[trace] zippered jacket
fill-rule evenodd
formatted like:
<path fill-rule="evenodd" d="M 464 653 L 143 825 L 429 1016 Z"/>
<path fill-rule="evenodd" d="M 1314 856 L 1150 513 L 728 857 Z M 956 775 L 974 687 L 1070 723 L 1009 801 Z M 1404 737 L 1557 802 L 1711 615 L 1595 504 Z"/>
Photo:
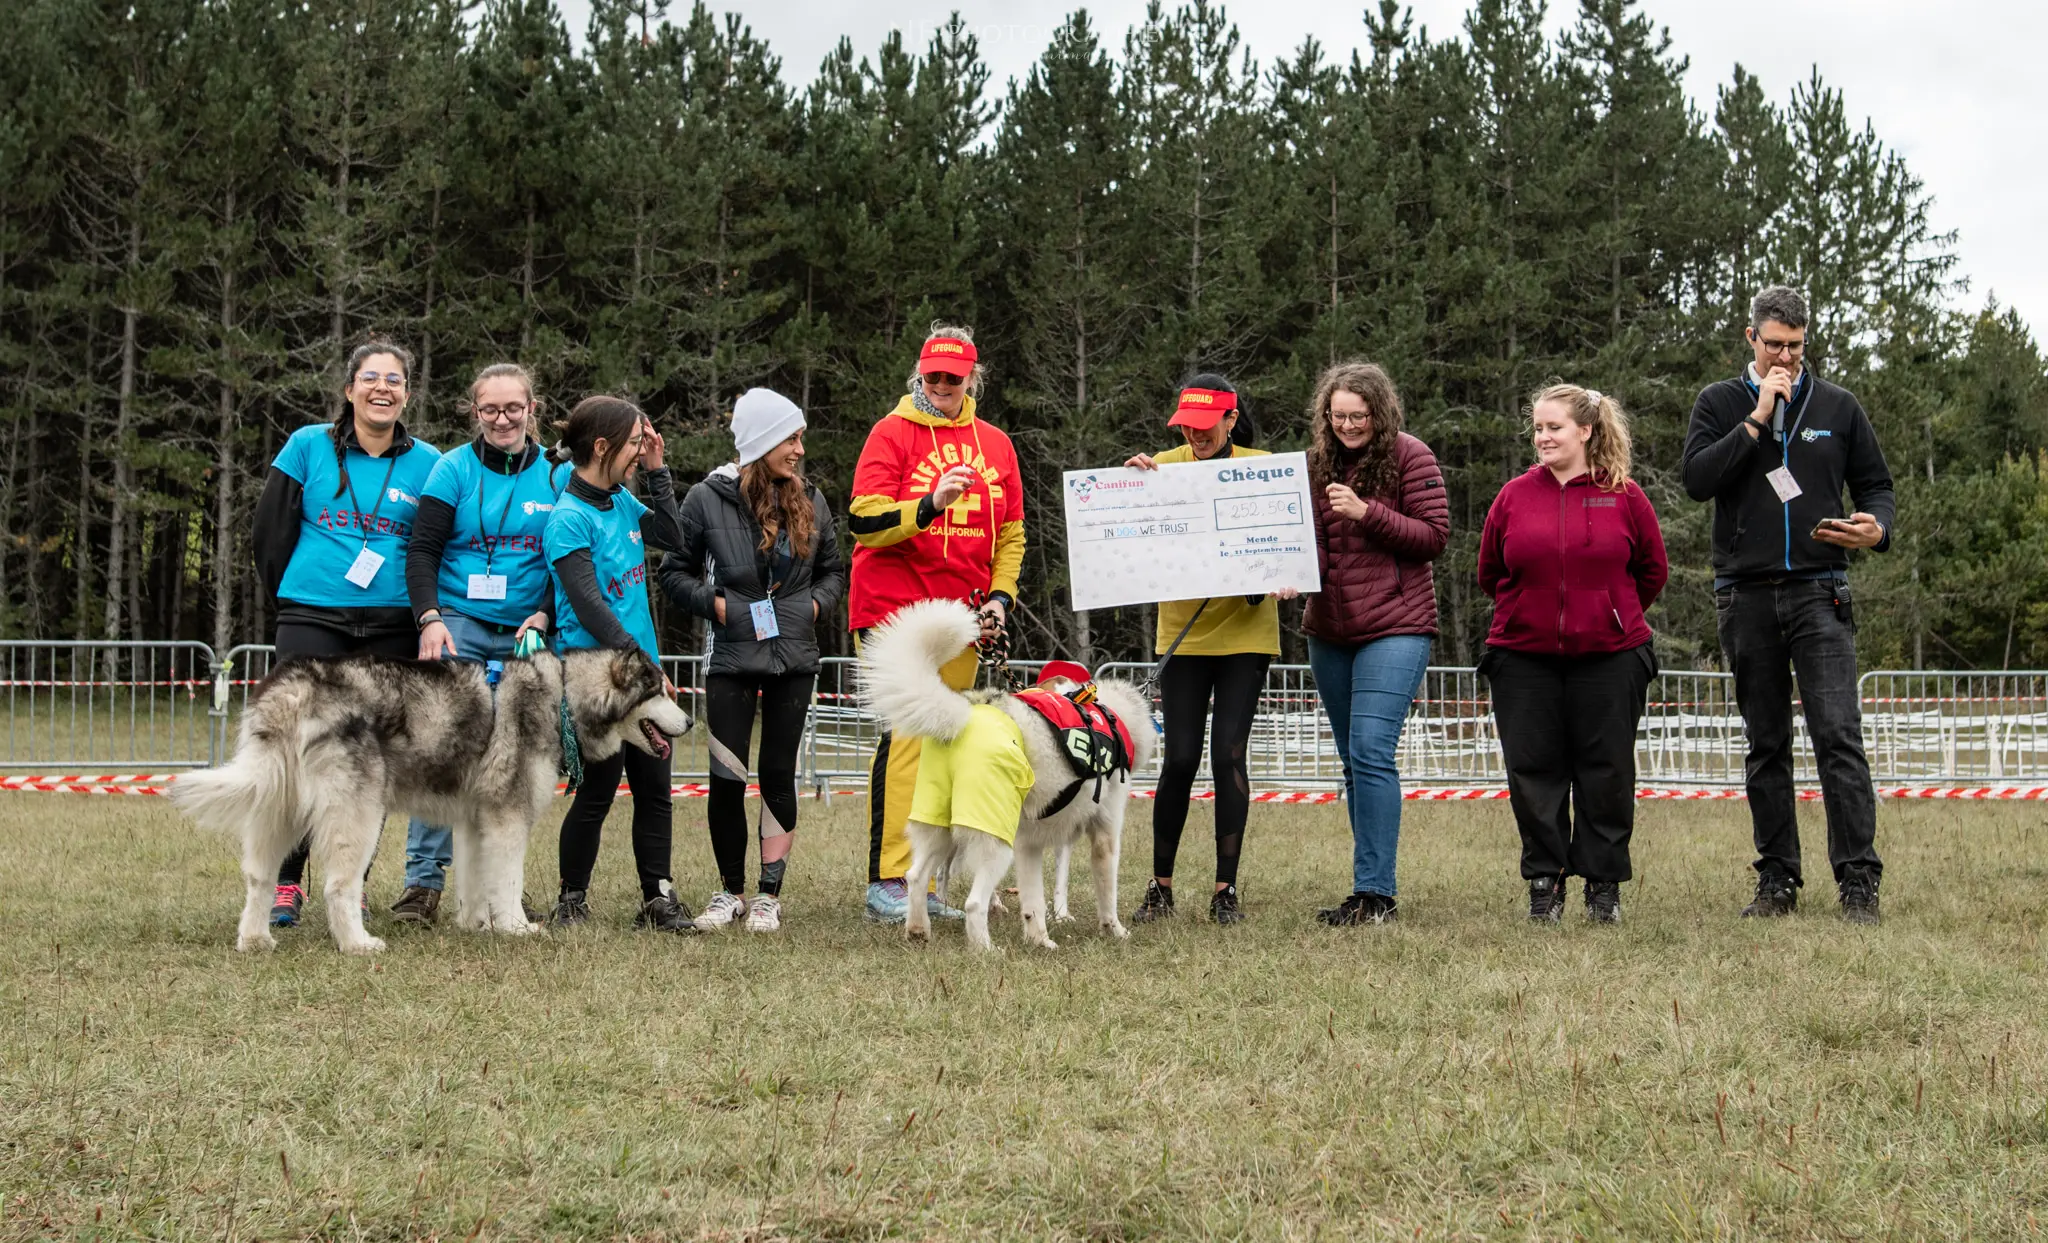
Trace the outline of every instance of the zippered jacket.
<path fill-rule="evenodd" d="M 1668 564 L 1656 513 L 1642 490 L 1631 481 L 1619 492 L 1599 488 L 1591 474 L 1582 474 L 1561 485 L 1547 467 L 1537 464 L 1502 488 L 1487 514 L 1478 555 L 1478 584 L 1494 601 L 1493 619 L 1487 645 L 1530 654 L 1573 656 L 1622 652 L 1650 643 L 1653 635 L 1644 615 L 1668 580 Z"/>
<path fill-rule="evenodd" d="M 1449 530 L 1448 506 L 1440 466 L 1422 440 L 1400 432 L 1395 452 L 1400 494 L 1396 497 L 1367 497 L 1372 503 L 1363 519 L 1353 520 L 1336 515 L 1323 491 L 1312 490 L 1322 585 L 1319 592 L 1308 597 L 1302 627 L 1307 634 L 1327 642 L 1358 646 L 1393 635 L 1436 635 L 1438 627 L 1431 563 L 1445 550 Z"/>
<path fill-rule="evenodd" d="M 1810 538 L 1819 520 L 1859 511 L 1873 515 L 1886 533 L 1876 550 L 1889 548 L 1895 515 L 1893 481 L 1868 417 L 1853 394 L 1818 377 L 1809 367 L 1785 412 L 1783 446 L 1766 430 L 1754 438 L 1740 425 L 1756 407 L 1757 392 L 1746 375 L 1712 384 L 1698 394 L 1681 459 L 1683 485 L 1693 500 L 1713 500 L 1712 557 L 1717 586 L 1733 581 L 1841 576 L 1846 570 L 1849 550 Z M 1767 475 L 1781 465 L 1788 467 L 1800 494 L 1782 501 Z M 1852 507 L 1845 510 L 1841 498 L 1846 487 Z"/>

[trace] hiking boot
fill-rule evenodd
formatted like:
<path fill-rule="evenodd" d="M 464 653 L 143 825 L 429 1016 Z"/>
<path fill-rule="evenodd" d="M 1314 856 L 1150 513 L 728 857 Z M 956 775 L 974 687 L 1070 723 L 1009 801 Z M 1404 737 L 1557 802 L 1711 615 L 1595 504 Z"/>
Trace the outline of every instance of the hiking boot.
<path fill-rule="evenodd" d="M 275 927 L 291 927 L 299 924 L 305 897 L 304 889 L 298 884 L 278 884 L 276 888 L 269 919 L 270 924 Z"/>
<path fill-rule="evenodd" d="M 561 893 L 548 921 L 552 926 L 569 927 L 587 924 L 593 915 L 587 903 L 587 891 L 581 889 L 571 890 L 564 889 Z"/>
<path fill-rule="evenodd" d="M 1566 898 L 1565 878 L 1561 876 L 1546 876 L 1532 879 L 1528 883 L 1529 900 L 1528 917 L 1532 922 L 1558 924 L 1561 920 Z"/>
<path fill-rule="evenodd" d="M 1228 926 L 1243 922 L 1246 918 L 1240 904 L 1238 891 L 1234 885 L 1227 885 L 1224 889 L 1215 891 L 1211 899 L 1209 913 L 1211 920 L 1219 925 Z"/>
<path fill-rule="evenodd" d="M 442 890 L 410 885 L 403 892 L 399 900 L 392 905 L 391 912 L 399 923 L 427 925 L 435 923 L 442 894 Z"/>
<path fill-rule="evenodd" d="M 1795 914 L 1797 902 L 1797 885 L 1790 877 L 1774 871 L 1759 872 L 1755 897 L 1741 912 L 1742 918 L 1772 918 Z"/>
<path fill-rule="evenodd" d="M 1170 918 L 1174 913 L 1174 898 L 1172 885 L 1161 885 L 1156 878 L 1149 882 L 1140 904 L 1130 915 L 1131 924 L 1142 924 Z"/>
<path fill-rule="evenodd" d="M 906 882 L 899 877 L 869 883 L 867 890 L 865 916 L 869 921 L 886 925 L 901 925 L 907 917 L 908 900 Z"/>
<path fill-rule="evenodd" d="M 745 929 L 749 932 L 774 932 L 780 929 L 780 904 L 778 896 L 763 894 L 756 896 L 747 906 Z"/>
<path fill-rule="evenodd" d="M 1316 918 L 1321 923 L 1331 926 L 1353 926 L 1371 924 L 1376 925 L 1394 922 L 1397 917 L 1397 903 L 1393 897 L 1360 890 L 1348 896 L 1337 907 L 1319 909 Z"/>
<path fill-rule="evenodd" d="M 1880 877 L 1875 872 L 1862 868 L 1847 868 L 1838 886 L 1843 917 L 1849 922 L 1867 925 L 1877 925 L 1880 921 L 1878 885 Z"/>
<path fill-rule="evenodd" d="M 747 913 L 747 902 L 730 892 L 722 890 L 711 898 L 701 913 L 695 917 L 694 922 L 700 929 L 709 930 L 725 929 Z"/>
<path fill-rule="evenodd" d="M 1620 891 L 1618 882 L 1588 880 L 1584 887 L 1587 918 L 1592 922 L 1606 924 L 1618 924 L 1621 918 L 1620 905 Z M 1560 893 L 1560 907 L 1563 901 Z"/>
<path fill-rule="evenodd" d="M 692 919 L 689 908 L 670 893 L 661 893 L 646 901 L 635 918 L 635 927 L 680 934 L 696 934 L 700 931 Z"/>

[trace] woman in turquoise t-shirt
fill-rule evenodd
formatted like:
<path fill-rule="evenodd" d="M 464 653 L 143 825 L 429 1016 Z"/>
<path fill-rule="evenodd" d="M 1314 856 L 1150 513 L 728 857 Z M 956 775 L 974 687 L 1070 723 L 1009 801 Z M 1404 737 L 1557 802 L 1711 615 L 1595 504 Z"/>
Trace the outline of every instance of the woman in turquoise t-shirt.
<path fill-rule="evenodd" d="M 441 456 L 426 480 L 406 558 L 405 581 L 418 632 L 417 653 L 420 660 L 459 659 L 482 663 L 510 660 L 520 638 L 531 629 L 546 635 L 551 625 L 553 590 L 542 548 L 542 534 L 571 468 L 549 462 L 531 433 L 541 408 L 528 373 L 516 363 L 495 363 L 480 370 L 469 392 L 474 434 L 470 442 Z M 451 830 L 414 817 L 408 829 L 404 891 L 391 910 L 402 923 L 434 923 L 452 856 Z"/>
<path fill-rule="evenodd" d="M 616 397 L 589 397 L 577 405 L 564 425 L 557 460 L 565 454 L 576 468 L 545 526 L 544 555 L 554 577 L 559 649 L 636 648 L 658 664 L 658 647 L 649 603 L 647 561 L 649 546 L 673 552 L 683 546 L 672 478 L 663 463 L 663 440 L 636 405 Z M 669 763 L 627 745 L 609 759 L 586 763 L 583 782 L 562 824 L 559 849 L 561 891 L 550 922 L 567 926 L 590 920 L 587 893 L 604 823 L 623 773 L 634 797 L 633 846 L 644 900 L 635 925 L 679 933 L 696 933 L 689 911 L 675 898 L 670 872 L 672 821 Z M 625 480 L 645 466 L 651 507 L 625 489 Z"/>
<path fill-rule="evenodd" d="M 411 355 L 396 345 L 376 340 L 358 347 L 349 358 L 343 392 L 349 407 L 338 422 L 298 428 L 275 457 L 257 508 L 253 538 L 259 573 L 274 606 L 276 660 L 368 654 L 408 660 L 416 655 L 417 641 L 404 583 L 406 552 L 422 490 L 440 454 L 408 433 L 401 418 L 407 401 Z M 296 924 L 301 916 L 306 849 L 303 841 L 281 864 L 270 922 L 278 927 Z"/>

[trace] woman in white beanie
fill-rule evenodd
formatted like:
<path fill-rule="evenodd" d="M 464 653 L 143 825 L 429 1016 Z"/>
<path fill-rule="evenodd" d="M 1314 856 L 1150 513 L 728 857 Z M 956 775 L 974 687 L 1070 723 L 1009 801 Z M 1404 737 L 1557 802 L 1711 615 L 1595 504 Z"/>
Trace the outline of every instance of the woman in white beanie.
<path fill-rule="evenodd" d="M 750 932 L 780 928 L 780 890 L 796 823 L 796 771 L 798 751 L 820 662 L 816 624 L 839 604 L 847 578 L 826 498 L 802 476 L 804 414 L 792 401 L 770 390 L 755 388 L 739 397 L 732 419 L 737 462 L 719 468 L 689 491 L 681 506 L 682 547 L 664 558 L 657 577 L 669 600 L 709 622 L 713 639 L 706 665 L 706 715 L 711 735 L 711 773 L 708 824 L 722 885 L 694 921 L 700 929 L 725 928 L 743 916 Z M 760 873 L 754 898 L 745 898 L 747 758 L 759 705 Z"/>

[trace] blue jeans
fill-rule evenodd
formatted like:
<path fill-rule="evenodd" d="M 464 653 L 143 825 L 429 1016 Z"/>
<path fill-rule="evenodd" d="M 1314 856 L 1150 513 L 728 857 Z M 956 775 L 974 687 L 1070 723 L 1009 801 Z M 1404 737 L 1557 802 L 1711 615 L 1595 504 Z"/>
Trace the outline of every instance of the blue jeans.
<path fill-rule="evenodd" d="M 449 826 L 430 824 L 415 816 L 408 825 L 404 886 L 440 890 L 444 888 L 446 871 L 452 860 L 452 834 Z M 487 660 L 510 660 L 515 643 L 513 632 L 495 633 L 494 628 L 455 612 L 443 608 L 441 615 L 459 654 L 454 658 L 482 663 Z"/>
<path fill-rule="evenodd" d="M 1405 720 L 1423 678 L 1432 647 L 1428 635 L 1389 636 L 1363 645 L 1331 643 L 1309 637 L 1309 659 L 1344 768 L 1347 806 L 1354 840 L 1354 892 L 1370 892 L 1393 898 L 1402 798 L 1395 756 Z"/>

